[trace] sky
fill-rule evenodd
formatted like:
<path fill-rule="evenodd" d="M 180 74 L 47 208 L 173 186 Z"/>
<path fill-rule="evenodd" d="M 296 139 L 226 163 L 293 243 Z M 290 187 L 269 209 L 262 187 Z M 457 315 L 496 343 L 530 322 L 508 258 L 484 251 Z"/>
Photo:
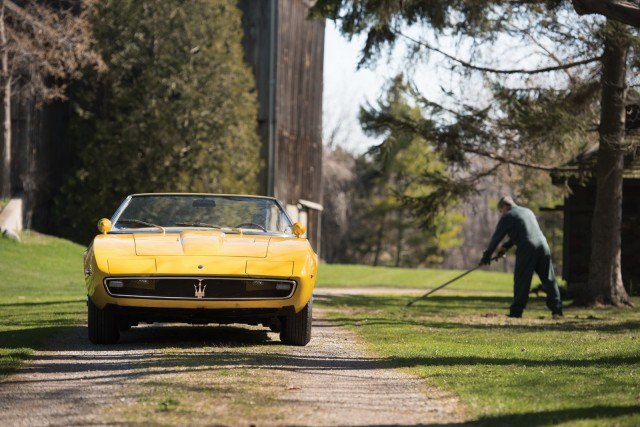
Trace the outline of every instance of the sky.
<path fill-rule="evenodd" d="M 371 145 L 377 143 L 379 139 L 368 137 L 362 132 L 358 120 L 359 107 L 366 102 L 374 102 L 381 93 L 382 88 L 389 77 L 394 75 L 398 68 L 393 64 L 379 66 L 374 69 L 357 69 L 360 51 L 363 43 L 363 37 L 355 37 L 350 41 L 342 36 L 332 21 L 327 21 L 325 33 L 324 66 L 323 119 L 323 133 L 327 142 L 327 136 L 339 126 L 338 143 L 353 152 L 362 153 Z"/>
<path fill-rule="evenodd" d="M 438 61 L 416 62 L 410 71 L 403 68 L 407 50 L 401 42 L 397 43 L 390 55 L 383 55 L 372 68 L 358 68 L 360 53 L 365 40 L 365 36 L 357 36 L 349 40 L 341 34 L 332 21 L 327 19 L 325 33 L 323 111 L 323 141 L 327 144 L 331 133 L 338 129 L 336 142 L 356 154 L 364 153 L 367 148 L 382 141 L 381 137 L 368 136 L 363 133 L 358 120 L 360 107 L 368 103 L 374 103 L 384 92 L 385 84 L 392 78 L 402 72 L 409 72 L 413 82 L 422 93 L 433 99 L 438 99 L 440 94 L 438 81 L 448 75 L 447 71 L 443 70 Z M 449 41 L 441 41 L 445 47 L 450 47 Z"/>
<path fill-rule="evenodd" d="M 350 40 L 342 36 L 332 21 L 327 20 L 325 32 L 323 110 L 323 139 L 326 144 L 331 134 L 336 133 L 335 141 L 350 151 L 359 154 L 365 152 L 370 146 L 381 142 L 382 138 L 368 136 L 363 133 L 358 121 L 359 110 L 362 105 L 375 102 L 383 93 L 384 86 L 392 78 L 401 72 L 409 72 L 412 81 L 423 95 L 432 100 L 443 103 L 449 102 L 441 91 L 441 85 L 452 91 L 457 97 L 464 98 L 475 106 L 484 108 L 490 100 L 484 88 L 484 82 L 479 75 L 462 77 L 451 70 L 450 63 L 438 54 L 430 54 L 428 62 L 423 58 L 414 63 L 410 70 L 405 70 L 403 66 L 407 51 L 402 43 L 397 43 L 390 57 L 383 56 L 373 68 L 357 69 L 361 49 L 364 43 L 364 36 L 354 37 Z M 486 50 L 477 52 L 475 58 L 471 60 L 470 46 L 466 43 L 457 44 L 452 38 L 440 37 L 437 41 L 427 36 L 427 40 L 447 52 L 482 65 L 505 67 L 516 64 L 525 68 L 538 68 L 541 64 L 541 58 L 531 46 L 523 48 L 521 44 L 515 44 L 508 39 L 499 37 L 495 42 L 486 46 Z M 411 34 L 417 29 L 409 29 L 409 34 L 420 39 L 420 33 Z M 492 58 L 500 64 L 486 62 Z M 541 65 L 548 65 L 547 60 Z M 545 80 L 550 77 L 544 74 Z"/>

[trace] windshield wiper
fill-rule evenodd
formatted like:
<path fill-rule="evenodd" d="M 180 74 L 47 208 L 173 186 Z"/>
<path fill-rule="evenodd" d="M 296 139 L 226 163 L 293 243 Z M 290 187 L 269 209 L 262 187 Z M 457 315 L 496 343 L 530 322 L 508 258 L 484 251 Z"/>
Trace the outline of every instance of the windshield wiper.
<path fill-rule="evenodd" d="M 166 232 L 165 228 L 159 225 L 144 221 L 136 219 L 118 219 L 117 223 L 123 222 L 124 223 L 134 224 L 141 225 L 148 227 L 152 227 L 160 229 L 164 235 Z"/>
<path fill-rule="evenodd" d="M 185 226 L 202 227 L 218 229 L 221 229 L 222 227 L 207 223 L 199 222 L 178 222 L 173 225 L 180 226 Z"/>

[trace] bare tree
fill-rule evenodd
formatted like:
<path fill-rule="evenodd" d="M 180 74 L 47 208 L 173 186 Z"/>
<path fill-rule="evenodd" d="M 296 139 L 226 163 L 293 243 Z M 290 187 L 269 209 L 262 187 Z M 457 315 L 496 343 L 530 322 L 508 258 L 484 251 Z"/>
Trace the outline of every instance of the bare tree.
<path fill-rule="evenodd" d="M 2 159 L 0 166 L 0 197 L 11 197 L 11 100 L 13 96 L 19 96 L 25 99 L 32 99 L 37 105 L 57 99 L 65 99 L 66 81 L 79 77 L 82 68 L 86 66 L 94 66 L 100 69 L 105 68 L 100 56 L 92 48 L 92 37 L 88 17 L 94 1 L 66 1 L 40 2 L 36 0 L 29 0 L 18 2 L 11 0 L 1 0 L 0 9 L 0 50 L 1 69 L 0 82 L 3 110 L 3 130 Z"/>

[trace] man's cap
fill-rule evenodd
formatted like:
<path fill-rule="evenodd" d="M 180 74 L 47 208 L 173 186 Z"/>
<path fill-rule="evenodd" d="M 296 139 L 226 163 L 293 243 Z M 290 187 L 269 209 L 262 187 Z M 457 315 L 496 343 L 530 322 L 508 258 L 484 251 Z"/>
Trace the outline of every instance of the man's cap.
<path fill-rule="evenodd" d="M 497 207 L 500 208 L 504 206 L 514 207 L 516 205 L 514 201 L 510 196 L 506 195 L 502 196 L 498 202 Z"/>

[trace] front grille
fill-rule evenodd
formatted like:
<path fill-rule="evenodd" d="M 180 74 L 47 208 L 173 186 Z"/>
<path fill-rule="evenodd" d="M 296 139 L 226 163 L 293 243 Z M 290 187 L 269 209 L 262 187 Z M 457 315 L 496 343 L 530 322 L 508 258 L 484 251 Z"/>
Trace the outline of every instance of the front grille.
<path fill-rule="evenodd" d="M 296 281 L 289 280 L 238 278 L 198 277 L 116 277 L 105 279 L 105 286 L 109 294 L 115 297 L 151 298 L 174 299 L 209 300 L 244 299 L 284 299 L 290 297 L 295 289 Z"/>

